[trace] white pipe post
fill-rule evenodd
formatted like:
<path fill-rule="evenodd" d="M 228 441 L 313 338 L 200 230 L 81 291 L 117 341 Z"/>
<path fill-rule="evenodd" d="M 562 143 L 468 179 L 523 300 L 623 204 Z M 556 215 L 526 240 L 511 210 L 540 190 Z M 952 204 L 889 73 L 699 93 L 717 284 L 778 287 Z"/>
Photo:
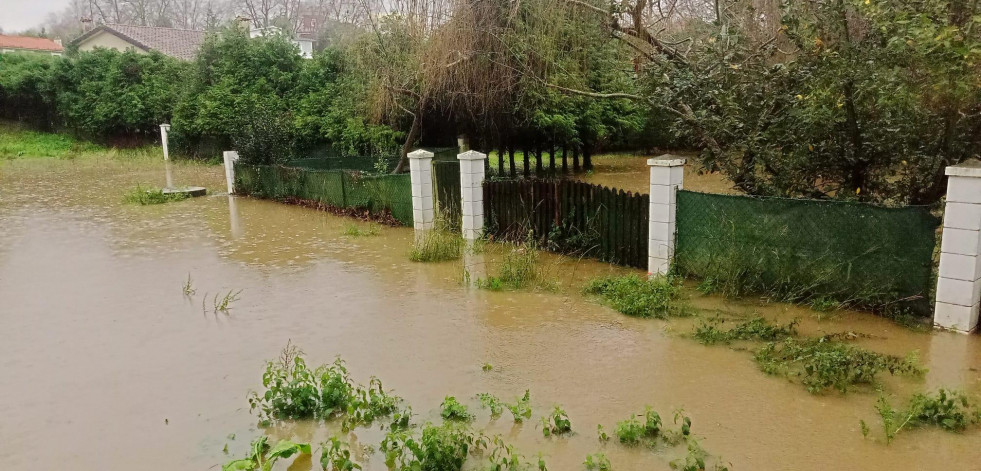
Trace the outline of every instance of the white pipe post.
<path fill-rule="evenodd" d="M 948 185 L 944 216 L 938 282 L 937 280 L 934 322 L 936 327 L 967 333 L 976 329 L 979 322 L 979 306 L 981 302 L 981 161 L 973 160 L 958 165 L 947 167 Z"/>
<path fill-rule="evenodd" d="M 237 151 L 223 151 L 223 158 L 226 178 L 227 190 L 228 194 L 233 194 L 234 192 L 235 173 L 234 166 L 239 157 Z"/>
<path fill-rule="evenodd" d="M 163 152 L 165 161 L 169 161 L 168 136 L 169 130 L 171 126 L 168 124 L 161 124 L 160 129 Z"/>
<path fill-rule="evenodd" d="M 676 210 L 676 198 L 677 190 L 683 188 L 684 167 L 686 159 L 666 155 L 646 161 L 650 168 L 650 195 L 648 249 L 648 271 L 650 276 L 668 273 L 674 253 Z"/>
<path fill-rule="evenodd" d="M 432 168 L 433 153 L 420 149 L 407 154 L 409 160 L 413 213 L 414 229 L 418 231 L 426 231 L 432 229 L 434 225 L 434 212 Z"/>
<path fill-rule="evenodd" d="M 486 154 L 470 150 L 457 155 L 460 163 L 462 211 L 462 230 L 464 239 L 470 241 L 480 238 L 483 233 L 484 224 L 483 201 L 483 183 L 485 175 L 484 161 L 486 160 Z"/>

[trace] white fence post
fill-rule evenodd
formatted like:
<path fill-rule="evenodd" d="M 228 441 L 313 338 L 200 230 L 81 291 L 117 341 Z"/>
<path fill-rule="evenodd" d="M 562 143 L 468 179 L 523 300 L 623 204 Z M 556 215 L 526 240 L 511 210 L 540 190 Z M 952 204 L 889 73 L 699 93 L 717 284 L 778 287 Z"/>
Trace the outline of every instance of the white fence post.
<path fill-rule="evenodd" d="M 223 151 L 223 157 L 228 195 L 229 194 L 234 194 L 234 186 L 235 176 L 234 165 L 239 157 L 237 151 Z"/>
<path fill-rule="evenodd" d="M 462 210 L 462 229 L 464 240 L 474 240 L 482 236 L 484 225 L 483 200 L 483 190 L 482 186 L 485 175 L 484 161 L 486 160 L 486 154 L 470 150 L 458 155 L 460 163 Z"/>
<path fill-rule="evenodd" d="M 432 169 L 432 162 L 434 153 L 420 149 L 412 152 L 407 155 L 409 159 L 414 228 L 421 231 L 432 229 L 434 224 L 434 211 Z"/>
<path fill-rule="evenodd" d="M 979 324 L 979 305 L 981 301 L 981 161 L 974 160 L 946 168 L 948 186 L 944 217 L 934 319 L 935 326 L 966 333 L 973 331 Z"/>
<path fill-rule="evenodd" d="M 164 160 L 167 161 L 169 160 L 168 137 L 169 130 L 171 126 L 168 124 L 160 124 L 161 139 L 164 156 Z"/>
<path fill-rule="evenodd" d="M 647 163 L 650 167 L 650 198 L 649 221 L 648 250 L 648 269 L 649 275 L 665 274 L 669 271 L 674 253 L 676 204 L 676 196 L 677 190 L 683 188 L 684 166 L 687 160 L 666 155 L 653 159 L 649 159 Z"/>

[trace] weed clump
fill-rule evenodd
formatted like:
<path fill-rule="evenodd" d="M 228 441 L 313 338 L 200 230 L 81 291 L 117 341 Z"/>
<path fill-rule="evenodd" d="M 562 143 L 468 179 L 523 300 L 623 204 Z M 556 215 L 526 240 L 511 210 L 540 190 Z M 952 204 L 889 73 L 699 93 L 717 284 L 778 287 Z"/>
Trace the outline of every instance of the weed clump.
<path fill-rule="evenodd" d="M 478 393 L 477 398 L 481 401 L 481 406 L 489 410 L 491 418 L 495 419 L 501 416 L 503 411 L 504 405 L 498 397 L 488 393 Z"/>
<path fill-rule="evenodd" d="M 923 426 L 934 426 L 946 431 L 959 433 L 974 425 L 981 424 L 981 409 L 962 392 L 949 390 L 941 388 L 934 394 L 924 394 L 920 393 L 913 396 L 905 409 L 897 409 L 888 402 L 884 396 L 880 396 L 876 406 L 882 422 L 882 427 L 887 443 L 890 443 L 901 430 Z M 863 435 L 868 436 L 869 428 L 863 420 L 861 423 Z"/>
<path fill-rule="evenodd" d="M 181 201 L 189 198 L 189 194 L 182 192 L 168 193 L 164 193 L 162 189 L 146 188 L 141 185 L 137 185 L 126 193 L 123 198 L 124 202 L 131 204 L 146 205 L 164 204 L 170 202 Z"/>
<path fill-rule="evenodd" d="M 746 321 L 739 323 L 732 328 L 727 330 L 720 328 L 725 321 L 718 319 L 713 321 L 705 322 L 698 326 L 692 335 L 694 339 L 705 345 L 722 344 L 728 344 L 734 341 L 776 341 L 795 336 L 797 332 L 796 327 L 799 321 L 795 320 L 786 325 L 773 325 L 761 317 L 755 317 Z"/>
<path fill-rule="evenodd" d="M 874 384 L 876 376 L 884 371 L 894 375 L 916 375 L 922 372 L 912 357 L 904 358 L 868 351 L 842 342 L 820 338 L 801 340 L 788 338 L 780 342 L 771 342 L 766 344 L 756 352 L 754 357 L 761 370 L 768 374 L 800 378 L 801 383 L 812 393 L 820 393 L 832 388 L 844 394 L 852 386 Z"/>
<path fill-rule="evenodd" d="M 584 290 L 586 294 L 598 295 L 614 309 L 629 316 L 664 319 L 670 317 L 684 317 L 690 315 L 690 310 L 682 298 L 682 290 L 680 282 L 671 277 L 663 276 L 657 276 L 647 280 L 635 275 L 617 277 L 611 277 L 594 280 Z"/>
<path fill-rule="evenodd" d="M 361 470 L 363 466 L 352 459 L 351 452 L 347 443 L 342 441 L 337 436 L 332 436 L 329 442 L 325 442 L 320 446 L 323 450 L 320 462 L 324 471 L 346 471 Z"/>
<path fill-rule="evenodd" d="M 658 438 L 661 434 L 662 422 L 658 413 L 649 407 L 647 407 L 643 415 L 644 423 L 639 420 L 637 415 L 632 416 L 626 420 L 618 422 L 615 430 L 615 434 L 621 443 L 628 445 L 635 445 L 639 444 L 643 441 L 652 441 Z M 690 421 L 687 421 L 686 427 L 690 427 Z"/>
<path fill-rule="evenodd" d="M 530 404 L 530 390 L 526 390 L 523 396 L 519 398 L 513 403 L 504 403 L 504 405 L 512 415 L 515 423 L 520 423 L 531 417 L 532 410 Z"/>

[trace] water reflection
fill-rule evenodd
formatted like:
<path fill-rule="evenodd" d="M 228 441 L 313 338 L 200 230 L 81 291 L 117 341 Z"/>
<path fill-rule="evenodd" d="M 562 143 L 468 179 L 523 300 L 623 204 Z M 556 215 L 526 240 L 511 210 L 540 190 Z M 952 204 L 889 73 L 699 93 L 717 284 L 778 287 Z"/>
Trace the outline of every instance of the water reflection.
<path fill-rule="evenodd" d="M 480 241 L 470 240 L 466 240 L 463 252 L 464 270 L 464 281 L 469 286 L 474 287 L 478 286 L 479 282 L 486 279 L 486 274 L 485 259 L 483 249 L 483 243 Z"/>

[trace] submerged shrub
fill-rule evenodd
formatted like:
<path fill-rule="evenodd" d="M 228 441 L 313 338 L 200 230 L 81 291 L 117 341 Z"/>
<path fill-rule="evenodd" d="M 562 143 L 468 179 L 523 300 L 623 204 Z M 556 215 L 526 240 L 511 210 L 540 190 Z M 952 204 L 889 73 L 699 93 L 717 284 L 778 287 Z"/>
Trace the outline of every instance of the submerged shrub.
<path fill-rule="evenodd" d="M 370 380 L 368 388 L 353 383 L 342 360 L 338 358 L 332 364 L 310 369 L 297 347 L 288 345 L 278 361 L 268 361 L 263 378 L 263 386 L 266 390 L 261 394 L 254 392 L 249 396 L 250 410 L 257 411 L 263 425 L 280 420 L 313 419 L 326 419 L 344 416 L 344 429 L 349 429 L 356 425 L 370 423 L 378 418 L 395 414 L 393 425 L 407 424 L 411 412 L 398 410 L 401 399 L 384 391 L 381 383 L 376 377 Z"/>
<path fill-rule="evenodd" d="M 458 402 L 456 398 L 452 396 L 446 396 L 441 405 L 441 416 L 444 420 L 468 422 L 474 418 L 466 406 Z"/>
<path fill-rule="evenodd" d="M 490 411 L 490 415 L 493 420 L 501 416 L 504 406 L 499 398 L 489 393 L 479 393 L 477 396 L 481 403 L 482 407 L 486 408 Z"/>
<path fill-rule="evenodd" d="M 680 282 L 668 276 L 657 276 L 647 280 L 635 275 L 603 278 L 591 282 L 585 289 L 586 294 L 598 295 L 617 311 L 630 316 L 638 317 L 663 319 L 669 317 L 682 317 L 690 314 L 686 303 L 681 299 L 682 289 Z"/>
<path fill-rule="evenodd" d="M 435 219 L 433 228 L 424 232 L 415 239 L 410 255 L 410 260 L 416 262 L 439 262 L 458 259 L 464 246 L 464 241 L 461 235 L 453 230 L 445 216 L 439 215 Z"/>
<path fill-rule="evenodd" d="M 892 374 L 916 375 L 922 371 L 916 364 L 913 358 L 902 358 L 873 352 L 838 341 L 823 339 L 794 340 L 789 338 L 779 342 L 769 342 L 755 353 L 755 360 L 762 371 L 768 374 L 800 378 L 801 383 L 812 393 L 820 393 L 832 388 L 844 393 L 852 386 L 874 384 L 876 376 L 883 371 Z"/>
<path fill-rule="evenodd" d="M 584 464 L 586 471 L 611 471 L 612 467 L 608 458 L 602 453 L 596 453 L 594 454 L 587 454 Z"/>
<path fill-rule="evenodd" d="M 883 432 L 888 444 L 903 428 L 913 428 L 923 426 L 934 426 L 949 432 L 963 432 L 969 427 L 981 423 L 981 410 L 968 396 L 961 392 L 940 388 L 935 394 L 925 394 L 919 393 L 913 396 L 905 409 L 897 409 L 890 404 L 883 395 L 879 397 L 876 407 L 881 419 Z M 863 421 L 862 426 L 863 434 L 868 435 L 869 431 L 867 424 Z"/>
<path fill-rule="evenodd" d="M 720 320 L 705 322 L 698 326 L 692 336 L 698 341 L 707 345 L 745 340 L 762 341 L 776 341 L 796 335 L 797 319 L 786 325 L 772 325 L 762 317 L 755 317 L 737 324 L 733 328 L 726 330 L 719 328 L 726 321 Z"/>
<path fill-rule="evenodd" d="M 417 436 L 405 430 L 390 430 L 381 443 L 381 450 L 385 455 L 385 463 L 392 471 L 458 471 L 462 468 L 471 450 L 481 445 L 481 440 L 467 427 L 449 423 L 438 425 L 426 424 L 422 429 L 421 436 Z"/>
<path fill-rule="evenodd" d="M 566 412 L 559 406 L 555 406 L 553 410 L 549 415 L 542 417 L 542 426 L 543 436 L 548 437 L 554 435 L 561 435 L 570 433 L 572 430 L 570 421 Z"/>
<path fill-rule="evenodd" d="M 311 454 L 311 446 L 307 443 L 296 443 L 286 440 L 282 440 L 274 446 L 270 447 L 267 442 L 267 437 L 263 436 L 251 443 L 249 455 L 245 458 L 229 462 L 222 466 L 222 471 L 248 471 L 261 469 L 266 470 L 272 469 L 274 463 L 280 459 L 284 459 L 296 454 Z"/>
<path fill-rule="evenodd" d="M 324 471 L 345 471 L 362 470 L 361 464 L 353 461 L 349 447 L 346 442 L 341 441 L 337 436 L 332 436 L 329 442 L 322 443 L 321 447 L 323 451 L 320 462 Z"/>
<path fill-rule="evenodd" d="M 523 396 L 519 398 L 513 403 L 504 403 L 504 406 L 509 410 L 513 417 L 515 423 L 520 423 L 531 417 L 530 396 L 530 390 L 526 390 Z"/>

